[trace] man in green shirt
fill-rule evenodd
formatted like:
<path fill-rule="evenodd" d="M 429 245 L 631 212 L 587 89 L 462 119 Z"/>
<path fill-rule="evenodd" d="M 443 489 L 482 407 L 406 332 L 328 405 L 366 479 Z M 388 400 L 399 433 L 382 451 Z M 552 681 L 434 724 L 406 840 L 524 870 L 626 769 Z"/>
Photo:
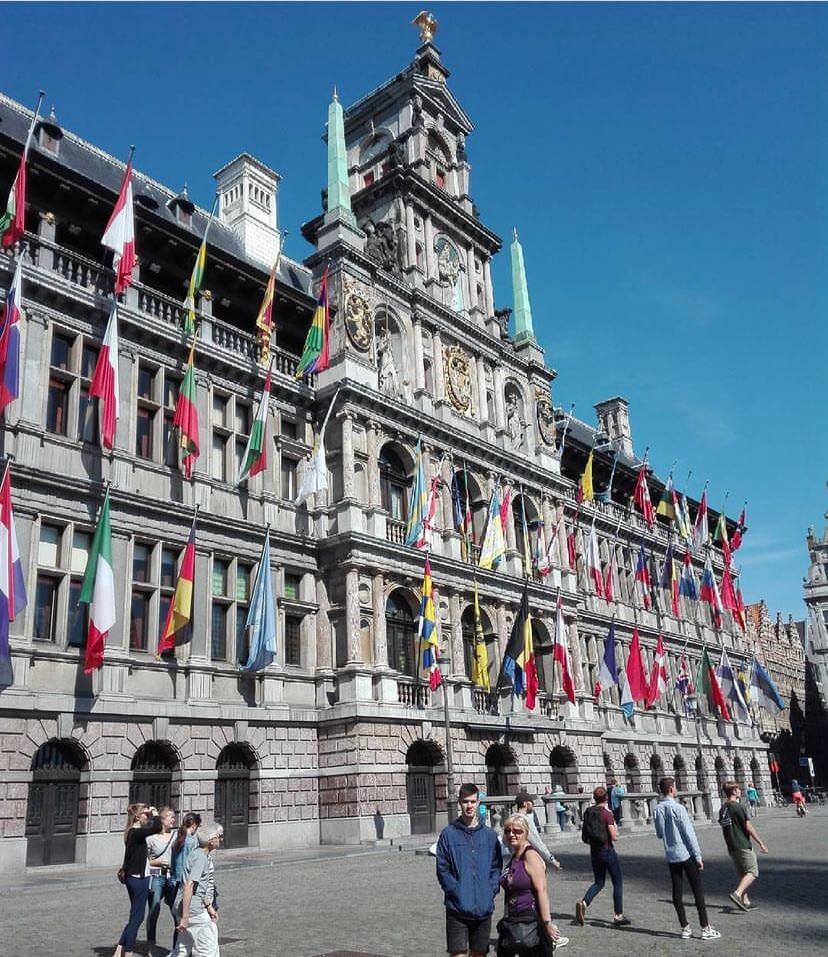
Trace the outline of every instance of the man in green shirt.
<path fill-rule="evenodd" d="M 747 896 L 747 890 L 758 877 L 758 862 L 751 840 L 755 840 L 762 853 L 768 853 L 768 848 L 762 841 L 749 819 L 745 808 L 740 802 L 742 791 L 738 783 L 730 781 L 723 784 L 723 790 L 726 800 L 720 811 L 719 819 L 727 849 L 733 861 L 740 879 L 736 889 L 728 896 L 741 910 L 748 911 L 755 907 Z"/>

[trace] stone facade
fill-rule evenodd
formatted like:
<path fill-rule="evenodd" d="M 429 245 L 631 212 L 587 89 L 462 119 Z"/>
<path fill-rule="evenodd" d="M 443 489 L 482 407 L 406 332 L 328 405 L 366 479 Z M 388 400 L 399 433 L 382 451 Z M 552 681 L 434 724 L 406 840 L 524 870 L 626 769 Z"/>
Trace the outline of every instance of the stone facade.
<path fill-rule="evenodd" d="M 239 490 L 233 482 L 265 373 L 256 360 L 254 321 L 269 272 L 259 240 L 274 238 L 278 176 L 244 153 L 219 174 L 223 190 L 253 181 L 273 190 L 252 234 L 230 207 L 211 227 L 196 354 L 201 450 L 191 482 L 184 479 L 168 435 L 171 411 L 185 359 L 180 303 L 208 215 L 182 195 L 135 173 L 138 268 L 120 310 L 120 416 L 113 455 L 101 455 L 86 389 L 111 305 L 111 272 L 101 264 L 99 240 L 122 175 L 122 165 L 68 131 L 32 144 L 26 235 L 16 252 L 23 257 L 23 396 L 7 410 L 2 447 L 11 455 L 15 511 L 30 604 L 11 625 L 12 671 L 0 696 L 2 868 L 65 862 L 116 862 L 126 800 L 147 795 L 222 818 L 231 843 L 269 847 L 396 837 L 437 828 L 452 784 L 477 779 L 489 792 L 548 791 L 556 781 L 587 792 L 613 774 L 645 793 L 660 772 L 676 770 L 685 786 L 715 796 L 717 779 L 748 774 L 767 788 L 767 748 L 751 727 L 719 723 L 705 709 L 689 720 L 673 687 L 683 653 L 693 668 L 703 648 L 747 655 L 747 642 L 728 614 L 718 630 L 703 610 L 675 615 L 657 595 L 650 611 L 639 606 L 632 579 L 640 540 L 659 562 L 675 537 L 661 519 L 652 531 L 627 507 L 638 471 L 627 405 L 620 397 L 600 404 L 597 426 L 571 419 L 562 445 L 562 413 L 552 403 L 553 372 L 534 336 L 525 275 L 521 285 L 520 338 L 508 334 L 508 310 L 496 309 L 490 262 L 502 245 L 472 202 L 466 140 L 473 126 L 449 89 L 439 50 L 426 42 L 410 66 L 344 112 L 332 104 L 329 134 L 345 137 L 328 155 L 348 168 L 336 181 L 337 205 L 302 227 L 315 249 L 303 264 L 283 259 L 277 276 L 271 466 Z M 428 476 L 440 479 L 431 555 L 447 701 L 417 678 L 415 640 L 424 554 L 404 545 L 406 512 L 419 440 Z M 534 713 L 504 694 L 496 714 L 468 674 L 474 578 L 493 674 L 495 678 L 527 578 L 541 691 Z M 76 599 L 105 482 L 110 485 L 119 620 L 108 635 L 104 668 L 87 677 L 82 668 L 85 621 Z M 639 626 L 648 671 L 659 632 L 668 648 L 669 691 L 653 710 L 624 718 L 615 688 L 596 702 L 593 691 L 606 629 L 614 619 L 622 668 L 633 625 Z M 238 670 L 246 656 L 244 622 L 265 525 L 269 523 L 279 627 L 276 663 L 252 677 Z M 173 655 L 155 659 L 157 640 L 197 504 L 194 621 Z M 332 312 L 330 369 L 298 384 L 293 373 L 326 266 Z M 499 485 L 514 490 L 505 525 L 506 557 L 496 572 L 475 568 L 492 490 Z M 325 436 L 330 488 L 299 508 L 293 502 L 313 440 L 334 397 L 336 402 Z M 0 98 L 0 184 L 11 182 L 30 116 L 17 103 Z M 603 562 L 615 551 L 614 602 L 594 593 L 580 538 L 594 520 Z M 577 693 L 575 705 L 563 698 L 551 655 L 558 593 L 562 600 Z M 617 451 L 610 500 L 578 506 L 574 489 L 592 448 L 597 489 L 606 484 Z M 456 475 L 467 492 L 476 541 L 467 544 L 454 523 L 451 488 Z M 538 540 L 550 561 L 544 580 L 524 557 Z M 565 529 L 577 527 L 577 562 L 570 568 Z M 0 254 L 0 288 L 8 288 L 14 261 Z M 665 483 L 652 474 L 650 492 L 656 501 Z"/>
<path fill-rule="evenodd" d="M 825 786 L 828 781 L 828 524 L 820 537 L 812 527 L 808 529 L 807 542 L 809 557 L 809 567 L 803 583 L 807 617 L 799 626 L 806 657 L 807 677 L 805 706 L 806 728 L 806 752 L 814 759 L 816 783 Z"/>

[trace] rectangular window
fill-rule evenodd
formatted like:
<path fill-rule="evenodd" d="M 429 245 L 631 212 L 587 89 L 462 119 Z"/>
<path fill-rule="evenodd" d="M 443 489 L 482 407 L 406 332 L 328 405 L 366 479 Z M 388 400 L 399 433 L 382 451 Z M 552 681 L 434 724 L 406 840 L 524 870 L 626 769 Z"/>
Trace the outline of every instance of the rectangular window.
<path fill-rule="evenodd" d="M 56 638 L 56 622 L 59 579 L 48 575 L 39 574 L 37 578 L 35 598 L 34 640 L 55 642 Z"/>
<path fill-rule="evenodd" d="M 135 543 L 133 550 L 133 582 L 146 583 L 150 583 L 151 565 L 151 549 L 149 545 L 140 543 Z"/>
<path fill-rule="evenodd" d="M 57 369 L 65 371 L 71 371 L 72 350 L 75 342 L 75 337 L 64 333 L 55 332 L 52 337 L 50 364 L 53 369 Z"/>
<path fill-rule="evenodd" d="M 176 578 L 178 559 L 178 554 L 176 550 L 169 548 L 163 548 L 161 556 L 161 570 L 160 583 L 162 587 L 174 588 L 176 582 Z"/>
<path fill-rule="evenodd" d="M 229 563 L 226 561 L 214 559 L 213 566 L 212 593 L 214 597 L 225 597 L 227 594 L 227 588 L 229 567 Z"/>
<path fill-rule="evenodd" d="M 286 665 L 301 666 L 301 618 L 295 616 L 287 615 L 285 618 L 285 661 Z"/>
<path fill-rule="evenodd" d="M 47 403 L 46 430 L 62 436 L 67 434 L 67 428 L 69 405 L 69 396 L 70 382 L 52 376 L 49 380 Z"/>
<path fill-rule="evenodd" d="M 58 527 L 53 525 L 41 524 L 38 552 L 38 564 L 40 565 L 54 568 L 59 567 L 60 561 L 60 546 L 62 530 Z"/>
<path fill-rule="evenodd" d="M 374 182 L 374 175 L 373 171 L 369 171 L 363 175 L 363 186 L 366 187 L 371 186 Z"/>
<path fill-rule="evenodd" d="M 158 411 L 156 384 L 159 369 L 140 363 L 138 373 L 138 387 L 135 453 L 138 457 L 150 460 L 154 460 L 156 449 L 155 423 Z"/>
<path fill-rule="evenodd" d="M 149 628 L 150 596 L 148 592 L 133 589 L 131 605 L 130 640 L 130 649 L 136 651 L 144 651 L 148 650 Z"/>
<path fill-rule="evenodd" d="M 296 440 L 298 435 L 297 423 L 283 416 L 281 420 L 281 433 L 283 437 L 293 440 Z"/>
<path fill-rule="evenodd" d="M 298 600 L 300 596 L 300 590 L 301 576 L 297 574 L 285 573 L 284 578 L 284 598 L 291 600 Z"/>
<path fill-rule="evenodd" d="M 69 602 L 67 628 L 67 644 L 71 647 L 81 647 L 85 646 L 88 632 L 89 604 L 79 604 L 82 584 L 82 580 L 74 579 L 71 583 L 69 591 Z"/>
<path fill-rule="evenodd" d="M 137 394 L 139 399 L 150 401 L 154 401 L 154 388 L 155 370 L 148 367 L 143 364 L 139 366 L 138 381 L 138 389 Z"/>
<path fill-rule="evenodd" d="M 94 399 L 90 395 L 91 383 L 98 357 L 98 348 L 91 344 L 84 342 L 81 352 L 80 391 L 78 426 L 78 437 L 81 441 L 95 444 L 99 443 L 98 422 L 98 417 Z"/>
<path fill-rule="evenodd" d="M 214 661 L 225 661 L 227 654 L 227 630 L 229 606 L 215 600 L 212 604 L 211 623 L 211 656 Z"/>
<path fill-rule="evenodd" d="M 446 182 L 446 176 L 445 171 L 438 167 L 435 172 L 435 184 L 440 188 L 445 190 Z"/>
<path fill-rule="evenodd" d="M 70 560 L 70 570 L 75 573 L 82 575 L 85 573 L 92 541 L 92 533 L 75 530 L 73 536 Z"/>
<path fill-rule="evenodd" d="M 137 409 L 136 430 L 136 442 L 135 453 L 138 457 L 151 460 L 153 451 L 152 436 L 153 415 L 150 409 L 140 407 Z"/>
<path fill-rule="evenodd" d="M 226 440 L 220 435 L 214 433 L 212 441 L 211 474 L 213 479 L 223 482 L 227 481 L 225 463 L 226 459 L 225 452 L 225 444 Z"/>
<path fill-rule="evenodd" d="M 289 501 L 295 499 L 297 491 L 297 461 L 288 457 L 283 455 L 281 459 L 281 499 Z"/>

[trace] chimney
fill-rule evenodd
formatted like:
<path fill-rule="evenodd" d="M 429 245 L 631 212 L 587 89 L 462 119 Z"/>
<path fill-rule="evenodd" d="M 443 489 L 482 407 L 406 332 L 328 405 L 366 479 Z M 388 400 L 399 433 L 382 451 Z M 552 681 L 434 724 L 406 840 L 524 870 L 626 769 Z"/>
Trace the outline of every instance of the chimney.
<path fill-rule="evenodd" d="M 633 458 L 634 456 L 629 417 L 628 404 L 624 398 L 617 396 L 598 403 L 594 406 L 596 411 L 600 431 L 608 437 L 612 445 L 629 458 Z"/>
<path fill-rule="evenodd" d="M 246 255 L 259 263 L 268 271 L 272 268 L 278 252 L 280 240 L 277 223 L 277 192 L 281 176 L 247 153 L 242 153 L 214 174 L 219 198 L 219 219 L 233 230 L 241 242 Z"/>

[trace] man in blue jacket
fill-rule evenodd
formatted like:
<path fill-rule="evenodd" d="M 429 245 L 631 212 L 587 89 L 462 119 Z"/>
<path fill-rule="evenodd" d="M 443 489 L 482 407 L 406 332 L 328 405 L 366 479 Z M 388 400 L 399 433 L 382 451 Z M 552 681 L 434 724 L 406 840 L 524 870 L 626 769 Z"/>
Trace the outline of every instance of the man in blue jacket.
<path fill-rule="evenodd" d="M 436 873 L 443 891 L 446 914 L 447 952 L 454 957 L 484 957 L 488 953 L 494 899 L 498 892 L 502 865 L 502 857 L 500 843 L 494 830 L 483 825 L 479 819 L 479 792 L 476 785 L 468 783 L 461 786 L 459 793 L 460 816 L 443 830 L 437 843 L 436 856 Z"/>

